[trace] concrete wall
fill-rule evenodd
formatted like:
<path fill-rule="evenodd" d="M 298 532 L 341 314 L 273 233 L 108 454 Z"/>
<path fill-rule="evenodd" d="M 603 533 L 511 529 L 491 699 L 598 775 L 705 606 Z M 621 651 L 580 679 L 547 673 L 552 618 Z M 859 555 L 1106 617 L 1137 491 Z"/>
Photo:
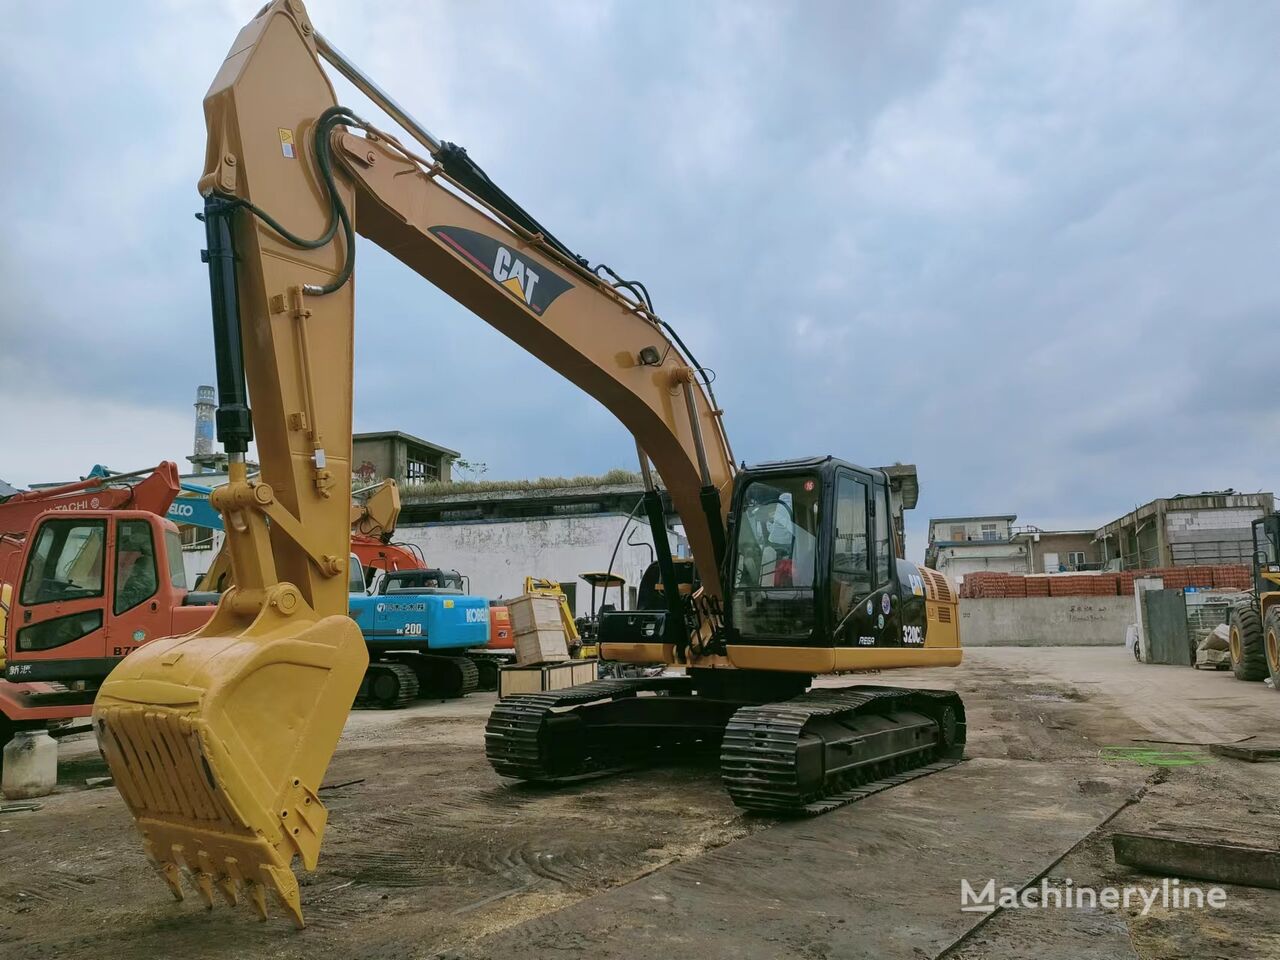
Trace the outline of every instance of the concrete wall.
<path fill-rule="evenodd" d="M 1040 534 L 1038 540 L 1033 535 L 1030 539 L 1032 573 L 1050 573 L 1059 572 L 1059 565 L 1064 570 L 1075 568 L 1069 566 L 1069 555 L 1074 552 L 1084 553 L 1086 563 L 1094 563 L 1101 560 L 1101 552 L 1091 533 L 1044 532 Z M 1045 554 L 1056 554 L 1058 562 L 1050 571 L 1045 568 Z"/>
<path fill-rule="evenodd" d="M 1254 551 L 1252 539 L 1252 521 L 1263 515 L 1260 507 L 1238 507 L 1209 510 L 1169 510 L 1166 515 L 1166 533 L 1171 559 L 1174 565 L 1233 563 L 1251 564 Z"/>
<path fill-rule="evenodd" d="M 419 544 L 429 565 L 458 570 L 470 578 L 471 594 L 493 598 L 519 596 L 526 576 L 544 577 L 564 583 L 576 583 L 575 614 L 581 616 L 590 613 L 590 586 L 577 578 L 584 572 L 605 571 L 626 518 L 615 514 L 431 524 L 427 526 L 399 526 L 395 540 Z M 635 588 L 652 558 L 652 538 L 646 521 L 633 521 L 619 548 L 612 572 L 625 578 L 629 587 Z M 671 532 L 671 547 L 678 551 L 681 540 Z M 610 602 L 617 604 L 617 590 L 610 590 Z M 626 606 L 632 606 L 629 591 Z"/>
<path fill-rule="evenodd" d="M 391 438 L 353 440 L 352 468 L 354 473 L 365 481 L 371 483 L 383 478 L 392 478 L 402 482 L 402 478 L 397 474 L 394 444 Z"/>
<path fill-rule="evenodd" d="M 1135 620 L 1135 600 L 1130 596 L 1112 597 L 1074 597 L 963 599 L 960 604 L 961 646 L 991 646 L 1124 645 L 1126 627 Z"/>

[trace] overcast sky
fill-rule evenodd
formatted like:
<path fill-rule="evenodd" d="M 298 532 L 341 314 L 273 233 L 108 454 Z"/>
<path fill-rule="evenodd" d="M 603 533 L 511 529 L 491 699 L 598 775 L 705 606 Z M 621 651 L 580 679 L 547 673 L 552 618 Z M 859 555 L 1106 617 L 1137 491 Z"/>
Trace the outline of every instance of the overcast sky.
<path fill-rule="evenodd" d="M 446 3 L 314 1 L 308 6 L 318 27 L 438 135 L 465 145 L 491 176 L 576 250 L 640 280 L 716 379 L 736 453 L 750 461 L 828 452 L 863 464 L 918 463 L 923 496 L 908 529 L 918 559 L 928 516 L 1006 511 L 1043 527 L 1093 527 L 1153 497 L 1216 488 L 1275 489 L 1280 470 L 1276 345 L 1280 303 L 1280 3 L 1128 3 Z M 193 392 L 214 373 L 196 182 L 204 159 L 202 96 L 239 28 L 260 4 L 0 2 L 0 75 L 8 126 L 0 190 L 0 477 L 18 485 L 78 476 L 99 461 L 123 471 L 190 453 Z M 494 479 L 634 468 L 632 441 L 602 408 L 370 244 L 358 248 L 356 428 L 408 430 L 487 464 Z"/>

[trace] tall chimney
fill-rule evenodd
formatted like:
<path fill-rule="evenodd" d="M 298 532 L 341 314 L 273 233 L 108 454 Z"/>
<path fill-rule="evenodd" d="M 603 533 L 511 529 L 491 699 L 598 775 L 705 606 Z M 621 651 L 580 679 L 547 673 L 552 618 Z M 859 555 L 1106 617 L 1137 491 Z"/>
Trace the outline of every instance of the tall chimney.
<path fill-rule="evenodd" d="M 215 387 L 208 385 L 200 385 L 197 390 L 197 398 L 194 405 L 196 410 L 194 429 L 193 454 L 190 459 L 199 474 L 204 472 L 214 452 L 215 414 Z"/>

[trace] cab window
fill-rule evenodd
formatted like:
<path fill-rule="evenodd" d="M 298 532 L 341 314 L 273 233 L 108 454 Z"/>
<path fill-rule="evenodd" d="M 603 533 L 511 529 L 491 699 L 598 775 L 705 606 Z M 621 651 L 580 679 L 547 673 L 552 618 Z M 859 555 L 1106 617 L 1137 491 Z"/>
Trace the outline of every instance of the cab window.
<path fill-rule="evenodd" d="M 174 530 L 165 530 L 165 539 L 169 574 L 171 585 L 178 590 L 185 590 L 189 589 L 183 561 L 181 534 Z"/>
<path fill-rule="evenodd" d="M 158 586 L 154 541 L 150 524 L 143 520 L 125 520 L 118 523 L 117 531 L 114 602 L 114 613 L 120 614 L 137 606 L 156 594 Z"/>
<path fill-rule="evenodd" d="M 892 553 L 890 533 L 890 519 L 886 488 L 878 484 L 875 489 L 875 561 L 877 586 L 882 586 L 889 581 L 892 562 Z"/>
<path fill-rule="evenodd" d="M 21 594 L 21 604 L 28 606 L 102 596 L 106 524 L 105 519 L 55 519 L 45 521 L 41 526 L 25 572 Z"/>
<path fill-rule="evenodd" d="M 802 475 L 754 480 L 746 487 L 741 497 L 734 548 L 735 556 L 730 604 L 733 624 L 745 636 L 797 639 L 807 638 L 815 627 L 814 605 L 821 490 L 816 477 Z"/>
<path fill-rule="evenodd" d="M 837 624 L 848 614 L 859 601 L 871 592 L 871 579 L 867 514 L 867 486 L 849 475 L 840 475 L 836 490 L 831 599 L 834 616 Z"/>

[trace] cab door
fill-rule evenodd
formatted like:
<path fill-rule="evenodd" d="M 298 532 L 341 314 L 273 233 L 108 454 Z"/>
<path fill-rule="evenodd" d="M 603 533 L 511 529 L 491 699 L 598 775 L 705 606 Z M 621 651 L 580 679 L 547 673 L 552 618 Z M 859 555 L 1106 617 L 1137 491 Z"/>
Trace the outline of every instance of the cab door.
<path fill-rule="evenodd" d="M 143 643 L 172 633 L 173 607 L 171 592 L 161 578 L 170 574 L 167 563 L 163 569 L 158 561 L 163 549 L 163 531 L 159 517 L 142 516 L 134 518 L 122 517 L 113 519 L 113 566 L 111 578 L 111 602 L 107 617 L 103 656 L 114 660 L 124 656 Z"/>
<path fill-rule="evenodd" d="M 6 669 L 6 679 L 20 681 L 80 676 L 86 664 L 102 657 L 105 645 L 106 603 L 109 595 L 110 521 L 105 513 L 61 517 L 51 513 L 39 521 L 28 541 L 10 617 L 10 639 Z"/>
<path fill-rule="evenodd" d="M 53 512 L 39 521 L 28 542 L 10 621 L 11 640 L 6 672 L 7 680 L 76 680 L 103 678 L 118 659 L 142 642 L 165 634 L 172 613 L 162 606 L 153 517 L 140 512 L 134 515 L 99 512 L 59 516 Z"/>
<path fill-rule="evenodd" d="M 904 621 L 914 622 L 915 611 L 903 609 L 890 531 L 891 519 L 887 488 L 883 481 L 868 474 L 842 467 L 835 474 L 832 509 L 832 535 L 829 601 L 833 637 L 836 645 L 867 647 L 898 646 L 902 644 Z"/>
<path fill-rule="evenodd" d="M 851 646 L 872 646 L 878 643 L 882 630 L 877 624 L 879 599 L 874 597 L 873 558 L 871 547 L 871 477 L 841 467 L 835 474 L 832 507 L 829 595 L 831 630 L 837 644 Z"/>

